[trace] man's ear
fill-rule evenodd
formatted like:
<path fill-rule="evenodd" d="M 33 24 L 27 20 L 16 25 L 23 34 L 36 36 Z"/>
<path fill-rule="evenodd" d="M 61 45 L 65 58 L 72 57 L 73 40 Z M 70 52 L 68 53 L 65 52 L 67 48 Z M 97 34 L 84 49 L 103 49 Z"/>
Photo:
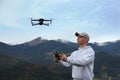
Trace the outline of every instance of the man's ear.
<path fill-rule="evenodd" d="M 86 43 L 88 43 L 88 41 L 90 40 L 86 39 Z"/>

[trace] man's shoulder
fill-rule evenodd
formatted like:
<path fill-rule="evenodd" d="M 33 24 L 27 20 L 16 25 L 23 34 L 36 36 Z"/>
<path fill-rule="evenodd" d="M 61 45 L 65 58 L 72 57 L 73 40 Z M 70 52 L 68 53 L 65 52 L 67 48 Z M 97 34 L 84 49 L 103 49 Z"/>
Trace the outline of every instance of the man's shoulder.
<path fill-rule="evenodd" d="M 95 53 L 94 49 L 90 46 L 87 46 L 86 48 L 86 52 L 87 51 L 94 53 Z"/>
<path fill-rule="evenodd" d="M 95 50 L 90 46 L 86 46 L 86 49 Z"/>
<path fill-rule="evenodd" d="M 72 54 L 73 54 L 77 52 L 79 50 L 76 50 L 71 53 Z"/>

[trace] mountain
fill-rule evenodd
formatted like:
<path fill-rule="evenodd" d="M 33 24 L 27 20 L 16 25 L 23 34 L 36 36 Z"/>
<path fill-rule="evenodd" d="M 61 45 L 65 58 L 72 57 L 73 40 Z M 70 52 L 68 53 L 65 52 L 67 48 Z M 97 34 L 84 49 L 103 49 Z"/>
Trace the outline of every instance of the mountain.
<path fill-rule="evenodd" d="M 69 41 L 65 41 L 58 39 L 60 40 L 45 40 L 40 37 L 31 41 L 21 44 L 15 45 L 11 45 L 0 42 L 0 54 L 3 53 L 5 55 L 17 58 L 18 59 L 23 60 L 32 64 L 39 64 L 44 66 L 47 67 L 51 68 L 56 67 L 58 67 L 54 69 L 56 70 L 64 73 L 68 73 L 70 70 L 55 64 L 52 60 L 53 50 L 58 50 L 59 52 L 63 52 L 67 54 L 68 55 L 70 55 L 71 52 L 78 49 L 79 46 L 75 43 Z M 98 76 L 98 78 L 101 74 L 101 72 L 105 72 L 101 69 L 106 66 L 109 77 L 110 76 L 114 76 L 120 74 L 120 63 L 119 65 L 120 57 L 120 40 L 116 40 L 118 41 L 111 42 L 107 42 L 100 45 L 97 43 L 89 43 L 88 45 L 92 46 L 96 53 L 95 66 L 95 76 Z M 110 72 L 112 71 L 113 73 Z"/>
<path fill-rule="evenodd" d="M 102 50 L 103 51 L 107 53 L 114 54 L 112 53 L 116 54 L 120 54 L 120 40 L 118 40 L 114 42 L 107 42 L 103 43 Z"/>
<path fill-rule="evenodd" d="M 61 40 L 56 41 L 54 40 L 45 40 L 41 38 L 36 38 L 36 39 L 22 44 L 16 45 L 10 45 L 3 43 L 0 44 L 0 52 L 3 53 L 8 54 L 6 55 L 17 57 L 24 60 L 31 61 L 29 62 L 41 63 L 46 64 L 50 62 L 47 60 L 47 58 L 51 58 L 52 56 L 52 51 L 55 50 L 62 51 L 66 53 L 69 53 L 77 49 L 78 48 L 77 44 L 70 42 L 66 42 L 66 43 L 61 41 Z M 44 63 L 44 59 L 46 62 L 47 63 Z M 49 54 L 49 57 L 48 56 Z M 41 59 L 43 60 L 40 60 Z"/>
<path fill-rule="evenodd" d="M 100 53 L 96 53 L 95 58 L 95 65 L 94 72 L 95 74 L 100 76 L 101 75 L 104 73 L 105 73 L 109 76 L 115 76 L 120 74 L 120 61 L 119 63 L 120 59 L 120 56 L 110 55 L 104 52 L 98 52 Z"/>
<path fill-rule="evenodd" d="M 41 43 L 47 42 L 48 40 L 43 39 L 40 37 L 39 37 L 35 39 L 25 43 L 23 43 L 30 46 L 34 46 L 37 45 Z"/>
<path fill-rule="evenodd" d="M 75 43 L 73 43 L 69 41 L 63 41 L 59 39 L 60 40 L 47 40 L 43 39 L 40 37 L 39 37 L 35 39 L 25 43 L 16 45 L 11 45 L 0 42 L 0 52 L 10 56 L 16 57 L 30 62 L 37 63 L 50 64 L 49 60 L 50 61 L 52 60 L 51 58 L 53 53 L 52 52 L 53 50 L 57 50 L 61 52 L 63 52 L 69 55 L 72 51 L 77 50 L 79 46 Z M 107 42 L 102 44 L 104 45 L 100 45 L 97 43 L 89 43 L 88 45 L 92 46 L 96 53 L 103 52 L 104 52 L 111 55 L 120 55 L 120 40 L 113 42 Z"/>
<path fill-rule="evenodd" d="M 39 64 L 32 64 L 22 60 L 18 59 L 14 57 L 7 56 L 1 53 L 0 54 L 0 80 L 49 80 L 47 79 L 52 80 L 70 80 L 71 77 L 64 73 L 62 74 L 58 72 L 56 72 L 55 73 L 54 68 L 50 67 L 45 67 Z"/>

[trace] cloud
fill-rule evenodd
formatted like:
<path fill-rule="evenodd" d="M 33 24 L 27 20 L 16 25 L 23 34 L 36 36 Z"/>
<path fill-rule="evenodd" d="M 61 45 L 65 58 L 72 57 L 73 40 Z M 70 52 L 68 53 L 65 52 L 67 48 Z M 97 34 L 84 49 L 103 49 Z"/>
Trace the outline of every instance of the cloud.
<path fill-rule="evenodd" d="M 116 34 L 112 34 L 108 35 L 104 35 L 93 37 L 92 36 L 90 42 L 97 42 L 101 43 L 105 42 L 110 41 L 120 40 L 120 36 L 119 38 Z"/>

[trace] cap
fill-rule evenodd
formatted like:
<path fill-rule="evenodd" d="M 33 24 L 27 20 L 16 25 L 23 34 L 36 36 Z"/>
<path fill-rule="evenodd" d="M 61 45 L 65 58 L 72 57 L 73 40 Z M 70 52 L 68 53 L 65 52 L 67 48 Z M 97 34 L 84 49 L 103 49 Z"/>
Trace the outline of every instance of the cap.
<path fill-rule="evenodd" d="M 87 38 L 89 42 L 89 35 L 87 33 L 83 32 L 79 33 L 77 32 L 76 31 L 75 36 L 81 36 Z"/>

